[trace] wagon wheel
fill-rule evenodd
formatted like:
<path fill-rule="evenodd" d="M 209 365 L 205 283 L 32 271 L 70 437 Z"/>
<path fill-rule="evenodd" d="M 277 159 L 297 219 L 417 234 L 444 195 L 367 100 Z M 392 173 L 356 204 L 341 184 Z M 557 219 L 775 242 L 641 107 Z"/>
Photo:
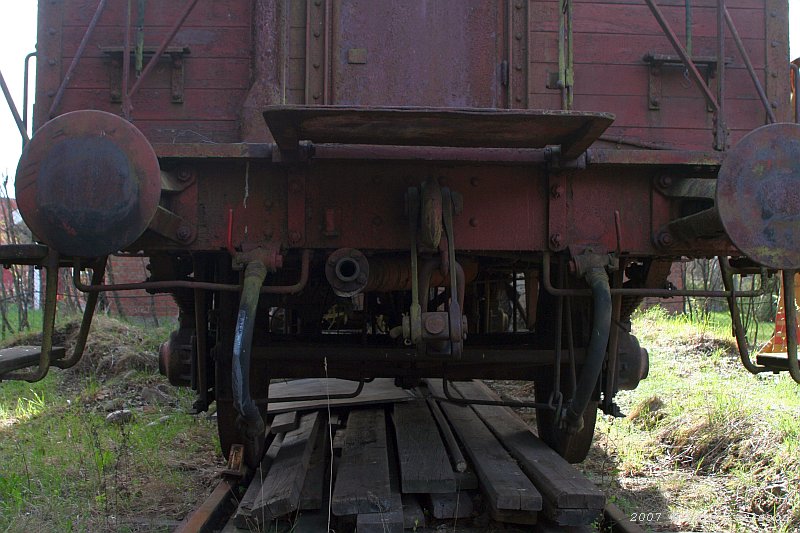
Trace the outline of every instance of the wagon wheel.
<path fill-rule="evenodd" d="M 598 403 L 597 401 L 589 401 L 583 416 L 583 426 L 578 432 L 571 434 L 555 425 L 555 411 L 548 409 L 536 409 L 537 432 L 541 439 L 570 463 L 579 463 L 586 459 L 592 443 L 594 433 Z M 544 403 L 548 402 L 553 389 L 551 380 L 536 380 L 534 386 L 535 399 L 537 403 Z"/>

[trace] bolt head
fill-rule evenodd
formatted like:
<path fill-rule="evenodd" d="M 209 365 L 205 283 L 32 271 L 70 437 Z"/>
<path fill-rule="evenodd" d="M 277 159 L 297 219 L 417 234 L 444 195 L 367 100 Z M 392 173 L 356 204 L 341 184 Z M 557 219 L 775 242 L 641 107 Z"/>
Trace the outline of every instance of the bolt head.
<path fill-rule="evenodd" d="M 423 326 L 428 334 L 436 335 L 440 334 L 444 331 L 446 324 L 444 320 L 441 315 L 437 314 L 433 314 L 425 317 L 423 321 Z"/>

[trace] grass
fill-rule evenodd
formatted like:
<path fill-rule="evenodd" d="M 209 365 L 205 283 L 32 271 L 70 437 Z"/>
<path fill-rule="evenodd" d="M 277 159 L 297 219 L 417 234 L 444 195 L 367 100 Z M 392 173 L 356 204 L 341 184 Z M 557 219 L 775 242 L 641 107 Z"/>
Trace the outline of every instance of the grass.
<path fill-rule="evenodd" d="M 658 307 L 634 315 L 633 331 L 650 353 L 650 375 L 636 390 L 619 393 L 618 402 L 627 418 L 599 417 L 597 444 L 585 468 L 600 479 L 621 508 L 629 513 L 659 512 L 659 519 L 643 524 L 654 529 L 714 531 L 793 531 L 800 527 L 800 458 L 797 454 L 800 432 L 800 387 L 785 374 L 752 376 L 740 364 L 730 330 L 730 322 L 718 317 L 700 324 L 668 315 Z M 765 341 L 772 329 L 762 326 Z M 611 467 L 613 475 L 605 475 L 602 469 Z"/>
<path fill-rule="evenodd" d="M 203 494 L 219 468 L 215 424 L 205 416 L 187 415 L 193 398 L 189 391 L 165 386 L 164 379 L 155 374 L 155 351 L 160 333 L 99 316 L 83 366 L 69 371 L 54 370 L 40 383 L 8 382 L 0 383 L 0 456 L 4 457 L 0 477 L 0 531 L 14 532 L 61 531 L 147 531 L 171 529 L 162 519 L 181 519 Z M 133 411 L 133 419 L 121 425 L 105 421 L 109 411 L 122 407 Z M 164 390 L 166 399 L 163 403 L 146 403 L 141 394 L 145 388 Z M 59 333 L 68 343 L 77 326 L 72 321 L 59 325 Z M 12 341 L 22 343 L 30 340 L 17 338 Z"/>

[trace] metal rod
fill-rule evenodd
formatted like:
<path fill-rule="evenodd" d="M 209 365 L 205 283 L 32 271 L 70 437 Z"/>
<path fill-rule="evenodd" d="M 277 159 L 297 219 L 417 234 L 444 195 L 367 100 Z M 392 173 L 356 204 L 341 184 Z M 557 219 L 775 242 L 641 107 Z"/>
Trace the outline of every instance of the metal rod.
<path fill-rule="evenodd" d="M 59 255 L 55 252 L 51 252 L 47 259 L 46 272 L 45 300 L 42 321 L 42 341 L 38 369 L 32 372 L 18 372 L 1 375 L 2 380 L 12 380 L 32 382 L 40 381 L 47 375 L 50 367 L 53 344 L 53 337 L 55 325 L 55 317 L 57 305 L 59 269 Z"/>
<path fill-rule="evenodd" d="M 783 278 L 785 325 L 785 329 L 787 345 L 787 355 L 789 372 L 792 378 L 795 382 L 800 383 L 800 365 L 798 361 L 797 314 L 795 296 L 795 282 L 794 278 L 795 274 L 795 270 L 783 270 Z"/>
<path fill-rule="evenodd" d="M 433 395 L 430 397 L 435 400 L 444 401 L 459 405 L 481 405 L 526 408 L 543 409 L 548 409 L 553 410 L 553 406 L 549 403 L 542 403 L 521 401 L 499 400 L 486 400 L 466 398 L 458 398 L 453 395 L 449 388 L 448 384 L 449 380 L 446 378 L 442 378 L 442 386 L 445 397 L 440 397 Z"/>
<path fill-rule="evenodd" d="M 717 5 L 717 82 L 716 86 L 717 90 L 717 100 L 718 106 L 716 110 L 715 123 L 715 146 L 716 150 L 725 151 L 727 143 L 727 134 L 724 109 L 725 109 L 725 79 L 726 75 L 725 60 L 725 0 L 718 0 Z"/>
<path fill-rule="evenodd" d="M 106 6 L 108 0 L 100 0 L 93 16 L 71 63 L 58 89 L 48 113 L 49 119 L 54 117 L 63 98 L 66 89 L 82 57 L 84 52 Z"/>
<path fill-rule="evenodd" d="M 267 403 L 271 404 L 274 403 L 301 402 L 311 401 L 332 400 L 352 399 L 360 395 L 363 390 L 365 383 L 373 380 L 374 378 L 358 380 L 358 384 L 356 388 L 353 392 L 324 395 L 289 396 L 256 401 L 256 404 Z"/>
<path fill-rule="evenodd" d="M 0 72 L 0 87 L 4 95 L 9 108 L 13 116 L 15 122 L 22 137 L 23 145 L 27 143 L 30 139 L 28 136 L 24 123 L 20 116 L 1 71 Z"/>
<path fill-rule="evenodd" d="M 199 405 L 196 406 L 202 411 L 208 408 L 208 377 L 207 372 L 208 342 L 208 312 L 206 298 L 206 290 L 194 289 L 194 304 L 196 348 L 196 360 L 197 392 Z M 205 275 L 205 267 L 204 262 L 195 258 L 194 265 L 194 272 L 196 277 L 203 278 Z"/>
<path fill-rule="evenodd" d="M 759 97 L 760 98 L 769 118 L 770 123 L 775 123 L 777 120 L 768 99 L 764 89 L 753 66 L 748 54 L 727 8 L 724 8 L 724 17 L 731 34 L 753 82 Z"/>
<path fill-rule="evenodd" d="M 693 49 L 692 34 L 693 20 L 692 5 L 691 0 L 685 0 L 685 23 L 686 45 L 686 49 L 687 53 L 691 58 Z"/>
<path fill-rule="evenodd" d="M 614 295 L 618 294 L 630 296 L 637 296 L 667 298 L 679 296 L 702 297 L 715 297 L 726 298 L 731 295 L 731 291 L 697 290 L 662 289 L 644 288 L 611 288 L 611 294 Z M 543 261 L 542 280 L 545 290 L 552 295 L 571 296 L 583 296 L 588 297 L 592 295 L 590 289 L 569 289 L 557 288 L 552 285 L 550 278 L 551 268 L 549 262 L 550 252 L 545 252 Z M 760 296 L 766 293 L 766 289 L 763 287 L 757 290 L 736 292 L 738 297 L 751 297 Z"/>
<path fill-rule="evenodd" d="M 790 68 L 792 72 L 793 76 L 794 86 L 793 96 L 794 100 L 795 112 L 795 122 L 800 124 L 800 101 L 798 101 L 798 94 L 800 93 L 800 89 L 797 84 L 800 83 L 800 67 L 794 63 L 790 63 Z"/>
<path fill-rule="evenodd" d="M 124 35 L 123 60 L 122 73 L 122 112 L 125 119 L 131 120 L 131 108 L 130 99 L 128 92 L 130 73 L 131 34 L 130 30 L 131 20 L 132 0 L 128 0 L 125 18 Z"/>
<path fill-rule="evenodd" d="M 53 361 L 53 366 L 62 369 L 67 369 L 76 365 L 81 359 L 84 353 L 99 295 L 96 291 L 88 294 L 78 335 L 76 339 L 72 355 L 66 359 Z M 106 260 L 103 260 L 98 267 L 94 269 L 91 282 L 93 285 L 102 284 L 105 275 Z"/>
<path fill-rule="evenodd" d="M 603 398 L 603 405 L 605 413 L 611 413 L 613 398 L 616 392 L 617 365 L 619 346 L 622 294 L 614 294 L 612 298 L 612 322 L 613 326 L 609 334 L 608 349 L 608 358 L 606 376 L 606 380 Z M 614 275 L 614 287 L 622 286 L 624 273 L 621 267 Z"/>
<path fill-rule="evenodd" d="M 651 11 L 655 17 L 662 30 L 682 60 L 686 68 L 694 81 L 700 89 L 710 106 L 716 111 L 719 109 L 719 105 L 710 89 L 703 79 L 696 66 L 687 52 L 680 43 L 678 38 L 669 25 L 660 9 L 656 4 L 654 0 L 645 0 Z"/>
<path fill-rule="evenodd" d="M 28 141 L 25 137 L 27 137 L 28 123 L 29 90 L 29 82 L 30 60 L 34 57 L 38 57 L 38 52 L 32 52 L 27 55 L 25 59 L 24 66 L 23 93 L 22 122 L 26 132 L 26 135 L 23 139 L 23 149 Z"/>
<path fill-rule="evenodd" d="M 750 372 L 754 374 L 769 371 L 767 367 L 759 366 L 751 361 L 745 331 L 742 323 L 737 301 L 737 294 L 733 282 L 732 271 L 727 257 L 719 257 L 719 262 L 722 280 L 725 288 L 730 294 L 726 297 L 732 322 L 734 332 L 741 361 L 744 367 Z"/>
<path fill-rule="evenodd" d="M 446 419 L 437 402 L 430 397 L 426 399 L 432 413 L 445 440 L 453 468 L 458 472 L 465 472 L 467 468 L 467 463 L 449 424 Z"/>
<path fill-rule="evenodd" d="M 181 288 L 228 292 L 242 292 L 242 286 L 237 284 L 226 284 L 211 282 L 204 282 L 185 280 L 177 280 L 120 284 L 96 285 L 85 285 L 79 278 L 80 265 L 76 265 L 73 271 L 73 281 L 76 288 L 82 292 L 97 292 L 139 290 L 160 290 Z M 300 278 L 294 285 L 274 286 L 261 286 L 260 294 L 296 294 L 302 291 L 308 282 L 311 250 L 303 250 Z"/>
<path fill-rule="evenodd" d="M 156 66 L 161 57 L 174 38 L 177 33 L 180 29 L 188 16 L 189 16 L 199 0 L 190 0 L 190 2 L 172 28 L 167 36 L 140 75 L 129 92 L 127 97 L 131 99 L 139 89 L 143 81 Z"/>

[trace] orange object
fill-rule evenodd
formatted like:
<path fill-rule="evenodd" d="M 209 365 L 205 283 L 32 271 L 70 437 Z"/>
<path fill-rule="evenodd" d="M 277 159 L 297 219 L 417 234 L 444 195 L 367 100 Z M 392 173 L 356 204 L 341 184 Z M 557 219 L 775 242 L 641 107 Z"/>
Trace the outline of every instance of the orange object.
<path fill-rule="evenodd" d="M 778 308 L 775 321 L 775 330 L 772 337 L 758 353 L 787 353 L 786 328 L 786 324 L 782 283 L 780 292 Z M 800 274 L 795 274 L 795 306 L 800 297 Z M 796 326 L 798 333 L 798 338 L 800 338 L 800 327 Z"/>

